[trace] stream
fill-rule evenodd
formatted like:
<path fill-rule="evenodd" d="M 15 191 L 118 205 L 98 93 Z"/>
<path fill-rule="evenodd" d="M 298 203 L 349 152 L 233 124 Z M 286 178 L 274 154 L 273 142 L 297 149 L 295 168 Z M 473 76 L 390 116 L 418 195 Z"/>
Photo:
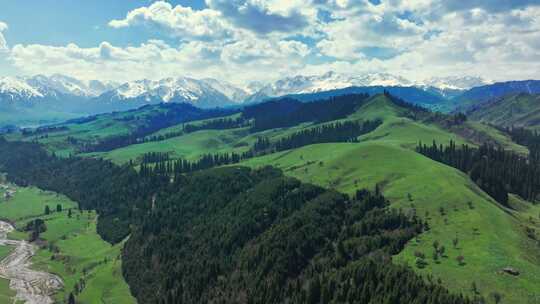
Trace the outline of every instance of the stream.
<path fill-rule="evenodd" d="M 63 288 L 63 283 L 60 277 L 45 272 L 37 271 L 30 269 L 31 263 L 31 259 L 37 250 L 37 246 L 26 241 L 9 240 L 7 237 L 8 233 L 14 230 L 13 226 L 6 222 L 0 221 L 0 246 L 10 246 L 14 248 L 10 254 L 0 262 L 0 277 L 10 281 L 9 287 L 17 293 L 12 303 L 21 302 L 28 304 L 53 304 L 51 296 L 59 289 Z"/>

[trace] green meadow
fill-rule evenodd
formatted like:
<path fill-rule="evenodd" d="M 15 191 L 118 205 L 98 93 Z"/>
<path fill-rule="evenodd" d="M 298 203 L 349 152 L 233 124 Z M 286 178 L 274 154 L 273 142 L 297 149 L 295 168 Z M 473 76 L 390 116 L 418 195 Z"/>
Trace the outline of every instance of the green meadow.
<path fill-rule="evenodd" d="M 410 213 L 415 213 L 429 224 L 430 230 L 408 244 L 403 252 L 394 258 L 394 262 L 408 264 L 420 273 L 439 279 L 454 292 L 474 296 L 472 289 L 473 281 L 477 288 L 477 292 L 487 298 L 494 292 L 502 293 L 504 303 L 528 303 L 532 295 L 539 291 L 540 281 L 540 257 L 537 244 L 527 236 L 525 224 L 540 221 L 538 207 L 520 200 L 521 208 L 515 211 L 503 208 L 482 191 L 463 173 L 427 158 L 413 151 L 414 144 L 420 141 L 430 143 L 434 140 L 444 144 L 451 139 L 459 143 L 468 143 L 467 139 L 445 131 L 436 126 L 421 124 L 395 115 L 395 109 L 366 105 L 376 111 L 367 111 L 370 115 L 384 119 L 385 123 L 372 133 L 362 136 L 362 143 L 323 144 L 313 145 L 294 150 L 281 152 L 249 160 L 242 164 L 252 167 L 272 165 L 282 169 L 286 174 L 308 182 L 332 188 L 350 194 L 361 188 L 374 188 L 378 183 L 394 208 Z M 436 261 L 432 259 L 435 241 L 446 248 L 445 256 Z M 425 255 L 427 264 L 422 269 L 415 266 L 418 253 Z M 517 277 L 501 272 L 504 267 L 511 267 L 522 272 Z M 464 256 L 463 266 L 458 263 L 457 256 Z M 454 239 L 459 240 L 454 248 Z"/>
<path fill-rule="evenodd" d="M 540 207 L 512 196 L 513 209 L 505 208 L 494 201 L 461 172 L 416 153 L 414 149 L 419 142 L 446 144 L 452 140 L 458 144 L 477 145 L 481 142 L 489 141 L 525 155 L 528 149 L 512 142 L 508 136 L 490 126 L 470 121 L 463 126 L 447 128 L 430 120 L 430 116 L 412 117 L 407 109 L 399 107 L 380 94 L 373 98 L 344 120 L 383 120 L 383 124 L 372 132 L 359 137 L 357 143 L 340 143 L 318 144 L 258 157 L 244 161 L 241 165 L 256 167 L 271 165 L 282 169 L 286 174 L 308 182 L 351 194 L 358 189 L 380 186 L 392 207 L 417 216 L 428 223 L 430 229 L 408 243 L 403 251 L 394 258 L 394 262 L 407 264 L 421 274 L 439 280 L 452 291 L 470 296 L 483 295 L 491 303 L 490 294 L 497 292 L 503 295 L 503 303 L 528 303 L 540 287 L 540 256 L 537 243 L 528 236 L 531 229 L 540 230 Z M 85 213 L 78 218 L 79 224 L 60 215 L 51 214 L 47 224 L 51 230 L 42 235 L 60 248 L 61 254 L 78 258 L 51 260 L 52 252 L 43 249 L 35 258 L 36 266 L 59 274 L 66 278 L 66 290 L 58 294 L 59 299 L 66 296 L 83 272 L 86 287 L 78 297 L 83 304 L 105 295 L 118 303 L 130 303 L 129 291 L 121 279 L 119 253 L 120 247 L 112 247 L 100 240 L 95 233 L 95 218 Z M 309 123 L 290 128 L 275 129 L 253 134 L 246 128 L 223 130 L 203 130 L 163 140 L 133 145 L 107 152 L 83 155 L 89 157 L 103 157 L 119 164 L 136 161 L 147 152 L 167 152 L 173 158 L 197 159 L 205 153 L 234 152 L 240 153 L 249 149 L 259 136 L 266 136 L 272 141 L 314 125 Z M 76 127 L 87 139 L 130 130 L 126 124 L 119 129 L 103 119 Z M 77 250 L 78 246 L 94 246 L 99 257 L 92 258 Z M 433 259 L 434 243 L 445 248 L 445 254 L 438 259 Z M 182 126 L 178 125 L 153 133 L 157 135 L 181 131 Z M 512 276 L 501 271 L 505 266 L 520 270 L 520 276 Z M 66 134 L 58 134 L 59 142 L 75 134 L 72 126 Z M 26 208 L 35 208 L 34 216 L 43 212 L 43 203 Z M 424 256 L 425 265 L 417 266 L 418 256 Z M 84 275 L 84 269 L 92 265 L 91 275 Z M 105 128 L 93 130 L 98 125 Z M 463 257 L 462 263 L 458 262 L 458 257 Z M 50 150 L 56 150 L 51 143 Z"/>
<path fill-rule="evenodd" d="M 75 203 L 64 196 L 34 188 L 25 188 L 10 186 L 16 190 L 14 197 L 7 201 L 0 203 L 0 210 L 2 217 L 14 222 L 17 230 L 10 234 L 10 238 L 23 239 L 27 238 L 27 233 L 22 231 L 27 222 L 39 218 L 44 219 L 47 229 L 39 237 L 45 241 L 32 259 L 33 268 L 56 274 L 62 278 L 65 284 L 64 288 L 54 295 L 55 300 L 62 303 L 66 300 L 71 291 L 76 295 L 77 303 L 85 304 L 102 303 L 136 303 L 135 299 L 131 295 L 129 289 L 122 276 L 120 254 L 123 244 L 111 245 L 100 238 L 96 231 L 97 214 L 92 211 L 78 211 Z M 3 280 L 0 284 L 0 299 L 8 299 L 13 296 L 13 292 L 6 288 L 7 281 Z M 46 205 L 50 206 L 52 212 L 46 216 L 44 212 Z M 0 257 L 8 251 L 7 247 L 0 247 Z M 57 203 L 62 206 L 62 212 L 56 212 Z M 71 209 L 72 216 L 68 217 L 68 209 Z"/>

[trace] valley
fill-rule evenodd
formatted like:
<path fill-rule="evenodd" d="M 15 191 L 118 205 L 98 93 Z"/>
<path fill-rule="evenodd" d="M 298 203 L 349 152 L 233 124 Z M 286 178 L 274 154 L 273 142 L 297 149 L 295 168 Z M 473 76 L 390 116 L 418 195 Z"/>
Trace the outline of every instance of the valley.
<path fill-rule="evenodd" d="M 69 1 L 0 1 L 0 304 L 471 304 L 540 304 L 540 1 L 384 0 L 191 0 Z"/>
<path fill-rule="evenodd" d="M 535 231 L 540 228 L 540 207 L 515 196 L 511 198 L 511 207 L 501 205 L 484 192 L 465 174 L 455 169 L 434 161 L 414 151 L 419 142 L 430 144 L 434 141 L 446 144 L 450 142 L 478 146 L 487 141 L 521 155 L 527 155 L 527 148 L 512 141 L 509 135 L 493 127 L 472 121 L 455 122 L 456 117 L 432 113 L 400 103 L 389 96 L 381 94 L 356 101 L 358 106 L 351 111 L 336 117 L 339 122 L 381 120 L 381 124 L 374 130 L 358 137 L 358 142 L 326 143 L 312 144 L 284 151 L 254 155 L 229 166 L 245 166 L 259 170 L 269 165 L 282 170 L 284 175 L 353 196 L 360 189 L 379 189 L 390 202 L 390 209 L 417 216 L 430 227 L 407 242 L 402 251 L 393 253 L 393 263 L 409 267 L 426 278 L 433 278 L 454 293 L 472 298 L 479 297 L 490 298 L 494 293 L 501 294 L 507 303 L 522 303 L 534 295 L 539 284 L 540 270 Z M 218 118 L 202 119 L 186 116 L 186 122 L 163 128 L 143 136 L 157 140 L 129 145 L 108 151 L 88 153 L 80 149 L 82 143 L 94 143 L 102 138 L 112 138 L 133 132 L 156 113 L 172 110 L 158 106 L 129 112 L 125 114 L 103 115 L 91 120 L 59 125 L 60 130 L 41 134 L 7 134 L 9 140 L 37 141 L 61 158 L 70 155 L 78 155 L 88 159 L 105 159 L 119 165 L 131 164 L 138 170 L 148 152 L 166 155 L 168 160 L 181 159 L 196 161 L 205 154 L 247 153 L 263 137 L 274 143 L 293 134 L 311 129 L 319 124 L 315 121 L 308 121 L 284 128 L 272 128 L 260 131 L 248 126 L 185 131 L 186 126 L 211 126 Z M 95 266 L 96 276 L 94 285 L 91 278 L 77 299 L 91 299 L 101 280 L 120 275 L 119 256 L 123 237 L 115 237 L 114 246 L 104 252 L 107 262 L 104 266 Z M 43 262 L 55 254 L 40 251 L 34 259 L 37 266 L 62 274 L 69 279 L 71 275 L 58 271 L 59 263 Z M 96 217 L 88 215 L 86 226 L 96 230 Z M 72 254 L 85 256 L 73 248 L 80 242 L 74 239 L 71 245 L 66 244 L 66 250 L 75 250 Z M 432 259 L 435 243 L 438 249 L 444 247 L 445 252 Z M 519 270 L 519 276 L 504 273 L 507 268 Z M 225 114 L 227 119 L 239 119 L 243 112 L 231 115 Z M 56 298 L 66 297 L 65 291 L 61 291 Z M 117 225 L 106 219 L 103 225 Z M 147 208 L 143 199 L 138 208 Z M 117 299 L 130 299 L 119 294 Z M 126 287 L 118 287 L 113 294 Z M 124 210 L 119 215 L 125 216 Z"/>
<path fill-rule="evenodd" d="M 19 187 L 7 184 L 14 194 L 9 198 L 1 201 L 2 219 L 10 222 L 2 222 L 2 236 L 8 238 L 1 241 L 0 251 L 6 253 L 1 255 L 0 268 L 0 298 L 7 303 L 62 303 L 68 300 L 70 294 L 74 294 L 80 303 L 95 303 L 99 301 L 107 303 L 135 303 L 121 275 L 119 256 L 121 247 L 109 245 L 98 236 L 96 230 L 96 212 L 79 212 L 75 203 L 63 196 L 35 188 Z M 38 219 L 43 220 L 46 230 L 39 235 L 38 241 L 30 243 L 27 241 L 31 233 L 24 231 L 28 224 Z M 51 210 L 49 214 L 44 211 L 47 205 Z M 61 212 L 56 207 L 60 206 Z"/>

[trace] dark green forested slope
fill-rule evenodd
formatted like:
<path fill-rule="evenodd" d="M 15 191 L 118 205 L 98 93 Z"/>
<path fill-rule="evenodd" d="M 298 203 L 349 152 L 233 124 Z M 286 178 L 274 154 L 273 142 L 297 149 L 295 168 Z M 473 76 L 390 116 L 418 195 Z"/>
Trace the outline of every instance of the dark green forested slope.
<path fill-rule="evenodd" d="M 123 252 L 124 274 L 135 296 L 143 303 L 387 303 L 468 303 L 464 298 L 450 295 L 441 287 L 423 280 L 406 267 L 393 265 L 390 261 L 390 256 L 400 251 L 408 240 L 424 229 L 423 224 L 398 212 L 386 210 L 387 202 L 380 194 L 359 191 L 352 199 L 342 194 L 285 177 L 279 171 L 269 168 L 253 171 L 239 166 L 198 172 L 178 179 L 156 196 L 151 209 L 129 238 Z"/>
<path fill-rule="evenodd" d="M 409 217 L 386 208 L 388 203 L 378 190 L 373 194 L 366 191 L 358 191 L 354 198 L 316 186 L 304 184 L 295 179 L 284 177 L 280 171 L 270 168 L 255 170 L 239 167 L 221 168 L 198 172 L 188 175 L 165 176 L 156 171 L 140 174 L 127 166 L 119 167 L 107 161 L 73 158 L 63 159 L 48 155 L 37 144 L 7 142 L 0 139 L 0 170 L 7 172 L 10 180 L 21 184 L 30 183 L 66 194 L 80 202 L 81 208 L 97 209 L 100 215 L 98 234 L 112 242 L 117 242 L 131 232 L 123 253 L 123 273 L 139 303 L 423 303 L 472 303 L 460 296 L 451 295 L 442 286 L 420 277 L 407 267 L 391 264 L 390 256 L 399 252 L 407 241 L 426 228 L 416 217 Z"/>
<path fill-rule="evenodd" d="M 503 127 L 508 127 L 512 126 L 525 127 L 539 129 L 540 127 L 540 95 L 536 94 L 530 94 L 523 93 L 519 94 L 515 94 L 500 98 L 484 103 L 472 106 L 467 112 L 467 114 L 471 119 L 492 124 Z"/>

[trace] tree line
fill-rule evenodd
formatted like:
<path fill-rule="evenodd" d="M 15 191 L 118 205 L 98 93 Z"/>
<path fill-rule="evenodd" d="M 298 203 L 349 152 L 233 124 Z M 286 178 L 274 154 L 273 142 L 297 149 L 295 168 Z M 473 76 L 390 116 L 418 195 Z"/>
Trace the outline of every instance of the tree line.
<path fill-rule="evenodd" d="M 405 299 L 409 303 L 472 303 L 468 298 L 451 294 L 438 283 L 425 280 L 407 267 L 391 264 L 390 257 L 400 251 L 406 243 L 426 227 L 420 220 L 387 208 L 388 202 L 379 192 L 359 191 L 352 197 L 286 177 L 278 169 L 266 168 L 256 170 L 240 167 L 225 167 L 178 175 L 174 178 L 155 172 L 138 173 L 130 165 L 118 166 L 104 159 L 61 158 L 48 154 L 39 144 L 24 142 L 10 142 L 0 139 L 0 167 L 9 180 L 23 186 L 30 184 L 63 194 L 78 202 L 81 209 L 96 209 L 98 213 L 98 232 L 107 242 L 118 243 L 130 235 L 122 252 L 122 272 L 139 303 L 205 303 L 209 302 L 232 303 L 390 303 Z"/>
<path fill-rule="evenodd" d="M 358 137 L 364 134 L 366 134 L 376 129 L 383 122 L 380 120 L 376 120 L 372 121 L 368 120 L 363 122 L 353 122 L 349 121 L 332 123 L 296 132 L 286 137 L 280 139 L 275 143 L 272 144 L 268 138 L 264 137 L 259 137 L 253 147 L 253 152 L 258 153 L 271 151 L 271 152 L 287 150 L 318 143 L 345 142 L 356 142 Z"/>
<path fill-rule="evenodd" d="M 487 144 L 482 145 L 478 148 L 474 148 L 464 145 L 458 148 L 452 140 L 448 146 L 438 145 L 435 141 L 430 145 L 419 143 L 416 149 L 418 152 L 434 160 L 448 165 L 467 173 L 478 186 L 500 203 L 508 207 L 508 193 L 518 194 L 523 198 L 531 201 L 535 201 L 539 199 L 540 189 L 540 166 L 538 162 L 531 161 L 530 157 L 525 157 L 513 152 Z"/>
<path fill-rule="evenodd" d="M 144 176 L 155 174 L 174 176 L 187 173 L 225 165 L 235 164 L 247 159 L 265 154 L 297 148 L 308 145 L 318 143 L 341 142 L 352 142 L 356 141 L 358 136 L 371 132 L 383 122 L 379 120 L 362 122 L 339 122 L 316 127 L 293 133 L 289 136 L 281 139 L 275 143 L 271 143 L 269 139 L 265 137 L 259 137 L 250 150 L 242 153 L 224 153 L 204 154 L 197 160 L 192 161 L 184 159 L 171 159 L 168 153 L 158 152 L 149 152 L 142 155 L 140 170 L 140 174 Z"/>
<path fill-rule="evenodd" d="M 122 253 L 124 276 L 140 303 L 382 303 L 473 303 L 461 295 L 453 295 L 440 285 L 416 275 L 409 267 L 391 264 L 391 256 L 401 251 L 406 242 L 422 231 L 425 226 L 418 218 L 387 209 L 388 201 L 377 191 L 360 190 L 352 197 L 286 177 L 278 170 L 267 167 L 257 171 L 234 166 L 201 171 L 179 177 L 168 187 L 156 195 L 151 208 L 129 238 Z"/>
<path fill-rule="evenodd" d="M 528 148 L 531 160 L 536 162 L 540 162 L 540 132 L 518 127 L 508 127 L 501 130 L 510 135 L 511 139 L 515 142 Z"/>
<path fill-rule="evenodd" d="M 134 144 L 141 143 L 145 137 L 161 129 L 187 122 L 232 114 L 230 110 L 222 110 L 218 109 L 208 110 L 196 108 L 192 105 L 183 103 L 177 104 L 173 103 L 171 104 L 162 104 L 155 106 L 146 106 L 136 110 L 146 114 L 138 115 L 132 115 L 122 118 L 117 118 L 117 120 L 132 121 L 136 122 L 140 125 L 136 129 L 127 134 L 112 136 L 100 139 L 96 142 L 89 142 L 81 144 L 80 148 L 81 152 L 105 152 Z M 152 111 L 152 107 L 158 107 L 157 111 Z M 143 112 L 148 110 L 148 113 Z"/>
<path fill-rule="evenodd" d="M 143 138 L 138 138 L 138 143 L 152 142 L 161 141 L 172 138 L 202 130 L 222 130 L 238 128 L 249 126 L 249 122 L 245 121 L 241 116 L 237 118 L 222 118 L 214 119 L 196 124 L 182 124 L 180 131 L 173 131 L 158 135 L 147 136 Z"/>
<path fill-rule="evenodd" d="M 253 120 L 253 124 L 251 128 L 251 132 L 257 132 L 275 128 L 279 128 L 290 127 L 302 123 L 309 122 L 321 123 L 344 118 L 352 113 L 369 99 L 369 94 L 351 94 L 349 95 L 337 96 L 332 98 L 305 103 L 291 98 L 284 98 L 246 107 L 242 112 L 242 118 L 249 120 Z"/>

